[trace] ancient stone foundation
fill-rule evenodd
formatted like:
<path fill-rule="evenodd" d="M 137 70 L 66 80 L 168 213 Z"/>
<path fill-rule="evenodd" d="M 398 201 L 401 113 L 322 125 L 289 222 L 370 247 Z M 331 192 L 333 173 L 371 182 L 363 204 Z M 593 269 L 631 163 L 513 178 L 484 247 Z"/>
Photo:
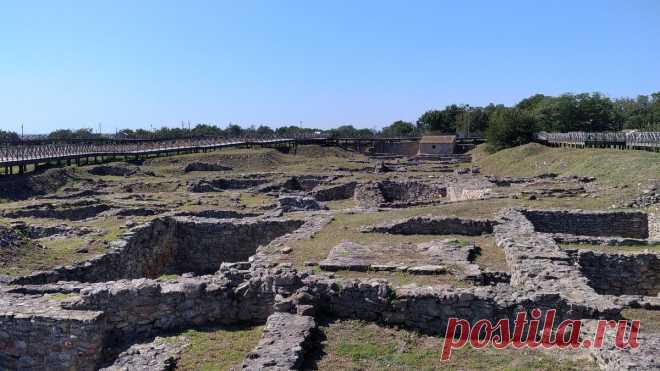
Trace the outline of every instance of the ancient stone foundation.
<path fill-rule="evenodd" d="M 206 274 L 216 272 L 223 262 L 243 261 L 255 253 L 258 247 L 294 230 L 302 225 L 304 221 L 278 219 L 244 220 L 236 221 L 188 218 L 184 217 L 167 217 L 158 219 L 138 227 L 123 235 L 121 239 L 112 243 L 112 249 L 105 254 L 83 263 L 65 267 L 59 267 L 47 272 L 41 272 L 14 280 L 15 284 L 41 284 L 62 281 L 98 282 L 129 278 L 155 278 L 165 274 L 180 274 L 190 272 L 198 274 Z"/>
<path fill-rule="evenodd" d="M 576 210 L 535 210 L 527 209 L 522 211 L 526 218 L 533 224 L 536 231 L 550 233 L 564 233 L 577 235 L 598 236 L 616 236 L 645 239 L 649 237 L 649 231 L 648 214 L 641 212 L 603 212 Z"/>
<path fill-rule="evenodd" d="M 446 235 L 453 234 L 474 236 L 484 234 L 488 234 L 493 232 L 493 226 L 498 223 L 492 220 L 472 219 L 466 219 L 450 217 L 435 217 L 430 215 L 398 220 L 377 225 L 371 226 L 366 226 L 361 229 L 362 232 L 399 234 L 409 235 L 416 234 Z"/>
<path fill-rule="evenodd" d="M 163 217 L 129 231 L 106 254 L 88 262 L 16 279 L 13 284 L 0 286 L 0 369 L 57 370 L 119 370 L 137 366 L 152 370 L 166 370 L 175 364 L 180 347 L 155 343 L 155 337 L 203 325 L 266 324 L 262 339 L 243 361 L 243 369 L 299 369 L 314 341 L 317 314 L 339 319 L 358 319 L 415 330 L 425 334 L 444 335 L 449 318 L 462 318 L 473 324 L 480 320 L 514 319 L 518 311 L 557 309 L 556 325 L 563 319 L 619 319 L 623 308 L 634 305 L 658 308 L 658 254 L 609 254 L 561 249 L 551 233 L 568 233 L 572 230 L 555 221 L 557 212 L 510 209 L 502 211 L 497 221 L 431 217 L 413 218 L 367 228 L 369 232 L 451 234 L 494 233 L 497 245 L 503 249 L 512 276 L 505 283 L 461 288 L 445 285 L 392 287 L 387 281 L 374 279 L 341 280 L 330 274 L 297 271 L 288 264 L 278 264 L 267 251 L 280 251 L 287 241 L 311 237 L 333 218 L 329 212 L 317 212 L 306 221 L 272 218 L 213 219 L 189 217 Z M 436 263 L 465 279 L 479 270 L 473 261 L 477 247 L 449 239 L 416 244 L 413 251 L 424 261 Z M 657 366 L 658 337 L 650 336 L 634 351 L 617 351 L 609 347 L 588 350 L 604 369 L 637 369 Z M 357 253 L 373 270 L 393 250 L 379 251 L 380 246 L 350 246 L 331 253 L 330 259 Z M 616 233 L 639 233 L 642 229 L 638 214 L 632 215 L 635 226 L 624 228 L 622 220 L 629 214 L 616 216 Z M 600 233 L 601 227 L 584 221 L 589 233 Z M 412 260 L 416 257 L 404 248 L 397 256 Z M 171 273 L 184 274 L 173 278 L 148 279 Z"/>
<path fill-rule="evenodd" d="M 359 206 L 367 208 L 396 206 L 398 204 L 411 205 L 440 200 L 446 196 L 446 186 L 439 184 L 431 184 L 413 181 L 404 182 L 384 181 L 378 182 L 368 182 L 356 185 L 354 197 Z"/>
<path fill-rule="evenodd" d="M 578 251 L 575 257 L 581 271 L 589 281 L 589 285 L 595 289 L 599 294 L 608 295 L 635 295 L 656 296 L 660 291 L 660 254 L 654 253 L 613 254 L 591 251 Z"/>

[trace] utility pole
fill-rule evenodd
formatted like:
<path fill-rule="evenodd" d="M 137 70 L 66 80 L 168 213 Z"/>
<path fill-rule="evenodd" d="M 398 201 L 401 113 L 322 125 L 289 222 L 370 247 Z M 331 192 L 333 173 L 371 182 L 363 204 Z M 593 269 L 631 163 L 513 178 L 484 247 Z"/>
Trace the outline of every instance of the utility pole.
<path fill-rule="evenodd" d="M 25 140 L 24 139 L 24 126 L 22 122 L 21 124 L 21 141 Z"/>
<path fill-rule="evenodd" d="M 470 134 L 470 114 L 469 107 L 467 111 L 466 110 L 467 116 L 466 115 L 467 121 L 467 125 L 466 132 L 467 130 L 466 137 L 467 138 L 469 138 Z"/>

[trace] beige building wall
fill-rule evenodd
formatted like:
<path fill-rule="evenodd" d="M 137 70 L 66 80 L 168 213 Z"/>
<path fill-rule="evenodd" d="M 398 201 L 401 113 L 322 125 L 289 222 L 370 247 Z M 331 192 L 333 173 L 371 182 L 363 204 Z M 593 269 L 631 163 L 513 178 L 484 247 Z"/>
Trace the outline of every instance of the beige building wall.
<path fill-rule="evenodd" d="M 419 143 L 419 150 L 420 154 L 454 154 L 454 144 L 444 143 Z"/>

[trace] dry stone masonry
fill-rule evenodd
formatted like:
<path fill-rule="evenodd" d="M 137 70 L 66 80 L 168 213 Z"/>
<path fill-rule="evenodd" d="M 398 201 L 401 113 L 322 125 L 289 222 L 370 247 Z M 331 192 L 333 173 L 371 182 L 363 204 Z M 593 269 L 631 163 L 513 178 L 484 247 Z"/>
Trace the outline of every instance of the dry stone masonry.
<path fill-rule="evenodd" d="M 534 210 L 528 209 L 522 211 L 527 219 L 532 223 L 537 231 L 549 233 L 564 233 L 577 235 L 600 236 L 615 236 L 644 239 L 649 238 L 649 229 L 648 214 L 643 212 L 601 212 L 577 210 Z"/>
<path fill-rule="evenodd" d="M 471 219 L 466 219 L 451 217 L 437 217 L 429 215 L 398 220 L 372 226 L 366 226 L 361 229 L 362 232 L 369 233 L 384 233 L 409 235 L 416 234 L 446 235 L 453 234 L 475 236 L 485 234 L 489 234 L 493 232 L 493 226 L 497 224 L 496 222 L 491 220 Z"/>
<path fill-rule="evenodd" d="M 331 273 L 297 270 L 290 264 L 278 264 L 278 259 L 292 250 L 292 242 L 311 238 L 333 219 L 333 211 L 310 210 L 306 205 L 351 194 L 351 185 L 321 186 L 310 183 L 315 199 L 297 195 L 281 197 L 282 208 L 303 209 L 304 218 L 280 217 L 215 210 L 188 211 L 174 216 L 161 215 L 124 233 L 106 253 L 86 262 L 17 278 L 0 286 L 0 369 L 17 370 L 167 370 L 173 368 L 187 343 L 164 343 L 157 337 L 205 325 L 266 324 L 262 338 L 241 364 L 243 369 L 299 370 L 315 343 L 316 317 L 320 315 L 340 319 L 358 319 L 411 329 L 427 334 L 443 335 L 449 318 L 456 317 L 470 321 L 512 319 L 519 310 L 558 309 L 558 319 L 620 319 L 624 308 L 635 306 L 659 308 L 660 278 L 658 253 L 617 254 L 561 249 L 556 240 L 569 237 L 648 240 L 656 223 L 647 213 L 512 209 L 503 210 L 496 220 L 427 216 L 404 219 L 362 228 L 365 233 L 448 235 L 475 236 L 492 233 L 505 254 L 510 273 L 482 271 L 474 261 L 480 249 L 473 242 L 445 239 L 413 244 L 365 243 L 344 242 L 334 247 L 319 267 L 324 270 L 397 271 L 419 274 L 451 274 L 472 284 L 462 288 L 448 285 L 394 287 L 383 279 L 338 279 Z M 633 351 L 617 351 L 609 347 L 589 351 L 603 369 L 639 369 L 658 366 L 657 348 L 660 337 L 646 334 L 641 347 Z M 414 198 L 430 190 L 434 199 L 442 189 L 405 183 L 390 184 L 373 182 L 354 185 L 354 196 L 373 205 Z"/>
<path fill-rule="evenodd" d="M 200 219 L 184 217 L 165 217 L 135 228 L 113 243 L 110 251 L 89 261 L 71 266 L 59 267 L 47 272 L 40 272 L 13 280 L 18 284 L 37 284 L 52 283 L 60 281 L 98 282 L 129 278 L 156 278 L 165 274 L 180 274 L 190 272 L 203 274 L 216 272 L 223 262 L 244 261 L 254 254 L 259 246 L 268 243 L 278 237 L 291 232 L 302 225 L 303 221 L 278 219 L 246 220 L 235 221 Z"/>

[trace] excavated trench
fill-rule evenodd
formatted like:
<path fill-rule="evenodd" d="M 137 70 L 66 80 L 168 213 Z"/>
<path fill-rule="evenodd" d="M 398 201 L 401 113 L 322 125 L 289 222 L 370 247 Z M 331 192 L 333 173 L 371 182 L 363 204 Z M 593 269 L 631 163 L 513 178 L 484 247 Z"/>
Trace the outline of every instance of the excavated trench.
<path fill-rule="evenodd" d="M 635 211 L 596 211 L 551 209 L 553 210 L 541 210 L 521 209 L 520 211 L 533 226 L 535 231 L 549 234 L 556 240 L 566 242 L 617 245 L 648 243 L 653 242 L 648 239 L 657 223 L 652 214 Z M 579 267 L 580 273 L 587 279 L 587 283 L 597 294 L 618 296 L 625 295 L 657 296 L 660 291 L 660 254 L 651 252 L 639 253 L 611 253 L 588 250 L 566 250 L 574 264 Z"/>
<path fill-rule="evenodd" d="M 120 279 L 153 278 L 168 274 L 193 273 L 199 275 L 215 273 L 223 262 L 234 262 L 245 261 L 254 254 L 259 246 L 267 244 L 276 238 L 294 231 L 302 225 L 305 221 L 282 219 L 239 220 L 215 219 L 199 219 L 183 217 L 164 217 L 135 228 L 113 243 L 113 247 L 109 252 L 83 263 L 65 267 L 58 267 L 50 271 L 36 273 L 32 275 L 15 279 L 14 284 L 43 284 L 61 281 L 96 282 L 114 281 Z"/>
<path fill-rule="evenodd" d="M 588 279 L 588 284 L 598 293 L 604 295 L 630 295 L 657 296 L 660 292 L 660 254 L 652 253 L 613 254 L 602 252 L 584 250 L 574 252 L 573 257 L 580 268 L 581 273 Z"/>
<path fill-rule="evenodd" d="M 452 287 L 443 285 L 431 287 L 408 286 L 395 288 L 380 280 L 337 280 L 328 276 L 296 271 L 287 266 L 260 265 L 257 258 L 249 268 L 246 264 L 224 265 L 213 275 L 195 276 L 183 275 L 172 280 L 114 280 L 120 278 L 156 277 L 163 274 L 191 272 L 199 274 L 216 270 L 221 261 L 241 261 L 254 254 L 256 247 L 298 229 L 304 232 L 303 222 L 283 219 L 264 219 L 204 220 L 182 217 L 162 218 L 134 229 L 122 239 L 110 254 L 117 254 L 111 264 L 106 264 L 91 284 L 62 283 L 21 289 L 57 292 L 77 292 L 76 298 L 59 306 L 38 295 L 17 296 L 15 291 L 0 297 L 0 322 L 11 339 L 31 339 L 26 346 L 11 354 L 0 352 L 0 368 L 31 368 L 43 361 L 57 369 L 93 370 L 106 363 L 103 358 L 131 363 L 157 361 L 160 349 L 156 343 L 138 344 L 139 339 L 151 339 L 165 333 L 207 324 L 266 323 L 266 328 L 259 343 L 243 362 L 244 369 L 262 369 L 267 366 L 282 369 L 297 369 L 308 354 L 317 324 L 313 316 L 322 315 L 339 319 L 357 319 L 405 328 L 428 334 L 444 334 L 449 318 L 462 318 L 472 324 L 482 320 L 513 319 L 519 309 L 529 312 L 534 308 L 557 308 L 560 319 L 616 318 L 620 307 L 582 287 L 575 263 L 569 266 L 551 237 L 534 231 L 530 223 L 520 214 L 506 216 L 501 224 L 488 221 L 453 219 L 406 220 L 370 228 L 433 229 L 451 227 L 455 232 L 459 225 L 467 235 L 493 232 L 507 254 L 507 261 L 515 270 L 511 283 L 476 287 Z M 423 250 L 434 257 L 452 261 L 460 252 L 468 253 L 459 261 L 469 265 L 474 256 L 462 246 L 435 245 Z M 117 358 L 106 349 L 119 343 L 130 347 Z M 639 364 L 648 364 L 648 350 L 632 358 Z M 34 283 L 54 282 L 78 277 L 65 275 Z M 650 350 L 657 349 L 658 341 L 646 337 Z M 606 360 L 611 354 L 596 350 L 594 354 Z M 52 332 L 53 325 L 66 326 L 67 331 Z M 538 275 L 549 268 L 556 277 Z M 560 294 L 574 291 L 581 295 L 574 297 Z M 85 265 L 91 268 L 98 264 L 91 262 Z M 540 290 L 549 294 L 537 295 Z"/>

